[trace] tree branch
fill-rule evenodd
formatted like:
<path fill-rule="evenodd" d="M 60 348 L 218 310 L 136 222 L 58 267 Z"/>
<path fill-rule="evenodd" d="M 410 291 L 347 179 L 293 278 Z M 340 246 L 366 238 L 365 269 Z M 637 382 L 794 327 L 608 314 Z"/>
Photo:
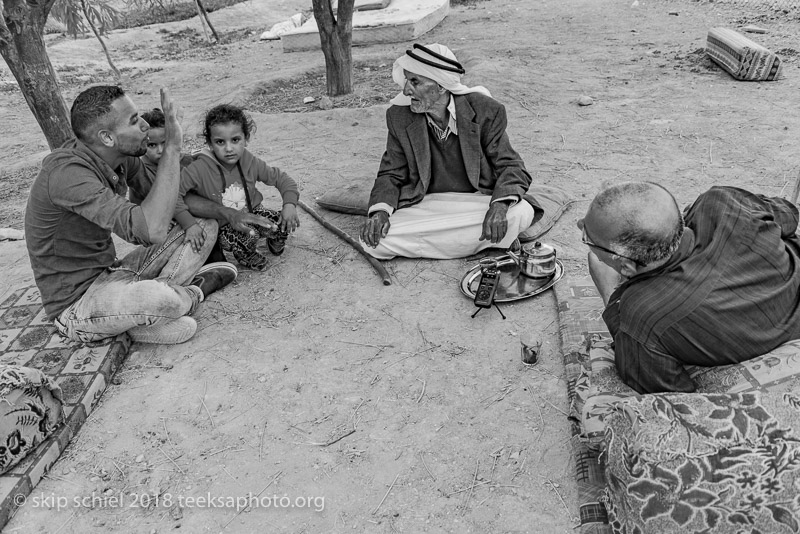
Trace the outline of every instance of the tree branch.
<path fill-rule="evenodd" d="M 5 0 L 0 0 L 0 14 L 2 14 L 2 17 L 0 17 L 0 44 L 3 48 L 7 47 L 11 40 L 11 36 L 10 31 L 6 23 Z"/>
<path fill-rule="evenodd" d="M 43 16 L 45 23 L 46 23 L 47 18 L 52 8 L 57 0 L 47 0 L 42 4 L 40 4 L 40 9 L 42 10 Z"/>
<path fill-rule="evenodd" d="M 354 9 L 354 4 L 355 0 L 339 0 L 337 12 L 337 21 L 336 30 L 341 37 L 352 32 L 352 21 Z"/>
<path fill-rule="evenodd" d="M 333 18 L 331 4 L 331 0 L 312 0 L 312 6 L 314 17 L 317 23 L 320 33 L 324 27 L 330 26 L 332 18 Z"/>

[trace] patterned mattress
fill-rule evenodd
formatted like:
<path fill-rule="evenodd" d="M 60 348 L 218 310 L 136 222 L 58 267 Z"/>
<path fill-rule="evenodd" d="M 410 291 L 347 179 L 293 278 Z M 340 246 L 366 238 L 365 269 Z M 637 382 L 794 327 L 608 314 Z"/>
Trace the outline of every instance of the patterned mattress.
<path fill-rule="evenodd" d="M 39 369 L 60 386 L 63 397 L 66 422 L 10 471 L 0 475 L 0 530 L 9 519 L 62 453 L 71 439 L 82 426 L 104 392 L 114 374 L 126 358 L 130 347 L 130 338 L 125 334 L 101 343 L 86 345 L 66 341 L 57 334 L 54 327 L 46 319 L 37 287 L 33 286 L 17 289 L 0 304 L 0 364 L 17 365 Z"/>

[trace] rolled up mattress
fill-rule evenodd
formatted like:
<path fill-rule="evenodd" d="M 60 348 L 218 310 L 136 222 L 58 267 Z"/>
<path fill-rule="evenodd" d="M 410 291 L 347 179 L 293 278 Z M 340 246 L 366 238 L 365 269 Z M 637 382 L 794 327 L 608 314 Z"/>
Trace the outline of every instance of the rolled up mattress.
<path fill-rule="evenodd" d="M 733 30 L 725 28 L 711 28 L 708 34 L 706 52 L 711 59 L 738 80 L 755 81 L 770 81 L 778 79 L 782 70 L 782 64 L 779 57 L 766 48 L 758 44 L 741 34 Z"/>

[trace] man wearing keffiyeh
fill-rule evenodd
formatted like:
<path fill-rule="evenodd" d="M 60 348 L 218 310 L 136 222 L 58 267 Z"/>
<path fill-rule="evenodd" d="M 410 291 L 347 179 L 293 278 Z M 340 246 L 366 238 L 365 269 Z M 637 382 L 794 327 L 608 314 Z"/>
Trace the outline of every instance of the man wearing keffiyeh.
<path fill-rule="evenodd" d="M 483 86 L 467 87 L 460 82 L 465 71 L 449 48 L 439 44 L 424 46 L 417 44 L 394 62 L 392 77 L 403 91 L 392 99 L 387 114 L 388 140 L 370 199 L 369 215 L 361 231 L 361 238 L 368 252 L 379 259 L 389 259 L 396 256 L 444 259 L 468 256 L 489 247 L 509 248 L 520 233 L 531 225 L 536 209 L 541 209 L 531 197 L 523 198 L 531 183 L 531 177 L 518 153 L 511 147 L 507 133 L 505 108 Z"/>

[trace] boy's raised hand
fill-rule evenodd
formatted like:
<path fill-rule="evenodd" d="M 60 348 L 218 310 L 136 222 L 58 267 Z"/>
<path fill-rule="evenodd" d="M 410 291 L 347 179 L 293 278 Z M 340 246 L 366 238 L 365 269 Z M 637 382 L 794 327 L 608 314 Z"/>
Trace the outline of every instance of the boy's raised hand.
<path fill-rule="evenodd" d="M 293 232 L 300 224 L 300 223 L 295 204 L 285 204 L 282 210 L 279 225 L 282 232 L 289 233 Z"/>
<path fill-rule="evenodd" d="M 161 87 L 160 91 L 161 101 L 161 107 L 165 117 L 165 133 L 166 143 L 180 148 L 183 140 L 183 134 L 180 122 L 182 118 L 182 110 L 173 102 L 169 89 Z"/>

